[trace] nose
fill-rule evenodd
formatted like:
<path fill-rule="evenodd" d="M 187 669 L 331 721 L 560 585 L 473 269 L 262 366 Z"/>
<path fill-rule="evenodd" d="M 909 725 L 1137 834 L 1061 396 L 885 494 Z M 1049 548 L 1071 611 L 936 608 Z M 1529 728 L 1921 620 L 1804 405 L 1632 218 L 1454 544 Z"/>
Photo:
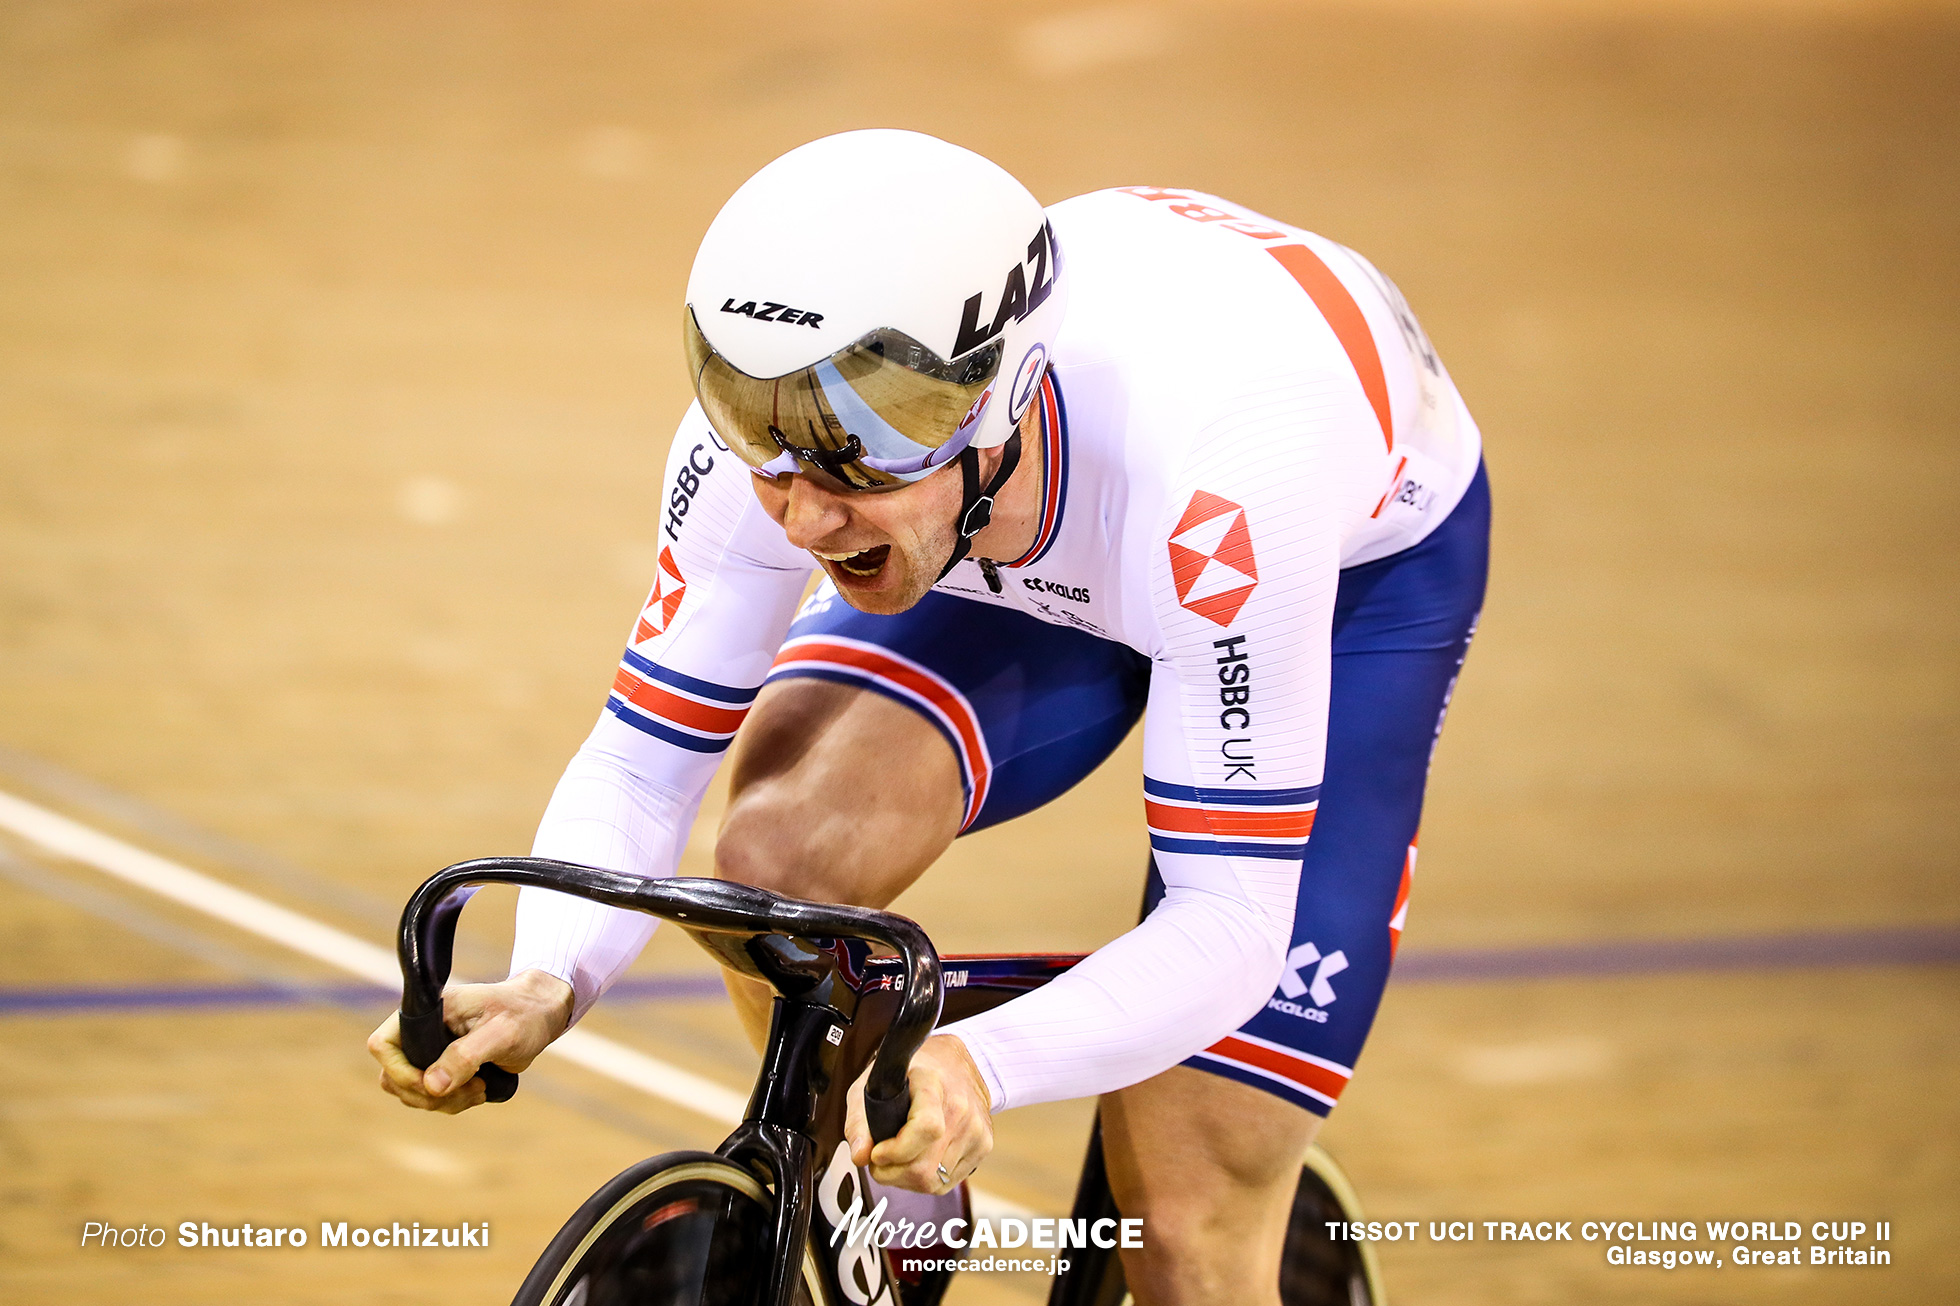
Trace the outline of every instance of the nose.
<path fill-rule="evenodd" d="M 815 483 L 807 475 L 797 474 L 786 478 L 789 483 L 782 524 L 789 542 L 796 548 L 810 549 L 848 523 L 849 511 L 840 496 Z"/>

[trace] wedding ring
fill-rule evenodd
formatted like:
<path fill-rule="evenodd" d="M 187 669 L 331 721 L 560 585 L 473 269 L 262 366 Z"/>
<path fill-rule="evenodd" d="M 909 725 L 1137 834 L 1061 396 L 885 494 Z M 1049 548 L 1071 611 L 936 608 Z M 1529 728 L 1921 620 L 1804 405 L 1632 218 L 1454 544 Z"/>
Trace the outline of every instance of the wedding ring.
<path fill-rule="evenodd" d="M 942 1163 L 937 1166 L 938 1177 L 942 1183 L 951 1184 L 951 1177 L 945 1165 Z"/>

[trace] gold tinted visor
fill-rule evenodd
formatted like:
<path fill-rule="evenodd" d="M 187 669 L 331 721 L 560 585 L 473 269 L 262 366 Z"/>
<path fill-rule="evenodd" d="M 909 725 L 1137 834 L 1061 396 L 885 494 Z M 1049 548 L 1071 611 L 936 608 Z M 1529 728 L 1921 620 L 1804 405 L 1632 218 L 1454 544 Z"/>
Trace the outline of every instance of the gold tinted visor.
<path fill-rule="evenodd" d="M 775 378 L 752 377 L 725 360 L 704 337 L 691 306 L 684 310 L 685 347 L 694 388 L 708 420 L 727 445 L 755 470 L 772 477 L 816 468 L 851 490 L 887 490 L 901 487 L 952 461 L 971 441 L 990 396 L 1002 355 L 998 339 L 949 362 L 901 331 L 876 329 L 818 363 Z"/>

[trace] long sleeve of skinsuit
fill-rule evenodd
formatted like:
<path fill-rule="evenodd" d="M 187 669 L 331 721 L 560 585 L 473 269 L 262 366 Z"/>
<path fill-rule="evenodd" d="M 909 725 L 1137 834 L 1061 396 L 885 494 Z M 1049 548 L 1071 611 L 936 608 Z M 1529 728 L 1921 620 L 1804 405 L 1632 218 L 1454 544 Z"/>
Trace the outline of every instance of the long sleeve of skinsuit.
<path fill-rule="evenodd" d="M 697 406 L 690 409 L 675 438 L 666 472 L 656 580 L 633 629 L 600 720 L 563 773 L 533 842 L 533 855 L 646 876 L 674 875 L 704 792 L 756 694 L 789 625 L 812 564 L 761 511 L 747 482 L 752 473 L 719 443 Z M 650 917 L 543 890 L 524 889 L 519 898 L 511 973 L 536 968 L 565 979 L 574 990 L 574 1020 L 581 1016 L 643 949 L 657 922 Z"/>

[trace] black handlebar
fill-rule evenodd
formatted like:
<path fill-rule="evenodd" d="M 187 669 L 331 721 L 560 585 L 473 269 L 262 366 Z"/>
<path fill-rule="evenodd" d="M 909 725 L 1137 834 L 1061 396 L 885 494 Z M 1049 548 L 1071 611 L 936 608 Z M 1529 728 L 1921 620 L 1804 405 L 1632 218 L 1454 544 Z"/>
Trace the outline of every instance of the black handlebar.
<path fill-rule="evenodd" d="M 672 920 L 693 931 L 752 935 L 769 933 L 857 939 L 891 948 L 902 958 L 903 980 L 899 1008 L 876 1054 L 866 1087 L 867 1119 L 876 1142 L 895 1136 L 910 1112 L 907 1072 L 911 1059 L 939 1019 L 943 994 L 937 953 L 922 929 L 907 918 L 882 911 L 808 902 L 725 881 L 682 877 L 647 879 L 541 858 L 487 858 L 457 864 L 437 873 L 416 890 L 402 914 L 398 950 L 404 981 L 401 1020 L 403 1050 L 412 1064 L 426 1069 L 456 1037 L 443 1021 L 441 992 L 451 970 L 455 929 L 460 911 L 478 886 L 494 883 L 548 889 Z M 480 1068 L 489 1101 L 506 1101 L 516 1091 L 518 1075 L 488 1063 Z"/>

